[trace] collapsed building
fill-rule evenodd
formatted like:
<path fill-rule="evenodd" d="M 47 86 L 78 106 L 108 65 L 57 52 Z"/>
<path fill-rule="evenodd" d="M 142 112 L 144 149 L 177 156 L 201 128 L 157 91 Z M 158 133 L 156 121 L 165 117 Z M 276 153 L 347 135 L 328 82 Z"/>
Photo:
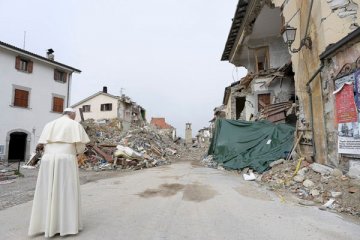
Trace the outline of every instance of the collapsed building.
<path fill-rule="evenodd" d="M 206 146 L 210 144 L 210 140 L 212 135 L 211 128 L 209 127 L 205 127 L 201 129 L 199 129 L 197 134 L 196 137 L 198 143 L 200 147 Z"/>
<path fill-rule="evenodd" d="M 320 204 L 320 210 L 330 209 L 360 216 L 360 183 L 360 100 L 360 37 L 358 1 L 336 0 L 321 1 L 307 0 L 302 1 L 264 0 L 239 0 L 222 58 L 235 65 L 244 67 L 249 71 L 245 77 L 225 88 L 223 105 L 214 110 L 215 116 L 212 121 L 216 126 L 207 157 L 202 160 L 203 164 L 214 168 L 225 169 L 235 169 L 242 173 L 245 180 L 255 180 L 267 186 L 283 199 L 283 194 L 291 192 L 297 196 L 299 204 L 310 206 Z M 272 130 L 266 133 L 263 124 L 280 129 L 279 134 Z M 287 132 L 280 128 L 288 129 L 286 136 L 279 136 Z M 270 121 L 255 121 L 265 119 Z M 260 142 L 250 143 L 256 140 Z"/>
<path fill-rule="evenodd" d="M 226 119 L 245 120 L 249 121 L 263 118 L 275 122 L 285 122 L 286 113 L 295 101 L 295 91 L 291 60 L 286 45 L 282 39 L 280 34 L 281 24 L 280 9 L 261 4 L 255 8 L 251 8 L 249 1 L 239 1 L 235 15 L 221 60 L 228 61 L 238 67 L 242 67 L 246 68 L 248 72 L 246 76 L 225 88 L 223 100 L 223 104 L 225 111 Z"/>
<path fill-rule="evenodd" d="M 360 73 L 359 58 L 360 54 L 359 41 L 360 37 L 358 4 L 353 1 L 289 1 L 275 0 L 271 1 L 255 0 L 251 1 L 239 0 L 221 60 L 228 61 L 237 67 L 245 67 L 248 71 L 247 75 L 238 81 L 225 88 L 223 100 L 223 108 L 227 119 L 253 120 L 266 119 L 276 123 L 285 122 L 296 125 L 296 139 L 299 138 L 299 152 L 308 159 L 323 164 L 340 168 L 344 171 L 349 171 L 352 175 L 360 177 L 360 153 L 359 114 L 357 84 Z"/>
<path fill-rule="evenodd" d="M 82 100 L 77 103 L 71 106 L 76 110 L 77 114 L 75 120 L 79 121 L 83 121 L 86 119 L 93 119 L 97 122 L 103 123 L 108 122 L 113 119 L 117 119 L 119 122 L 119 126 L 121 130 L 125 131 L 129 130 L 133 126 L 143 126 L 146 121 L 146 110 L 135 102 L 132 101 L 131 98 L 123 94 L 120 96 L 116 96 L 108 93 L 108 89 L 105 85 L 102 90 Z"/>
<path fill-rule="evenodd" d="M 166 122 L 165 118 L 159 117 L 152 117 L 151 122 L 150 120 L 150 125 L 151 125 L 158 129 L 159 131 L 168 135 L 171 136 L 172 139 L 175 140 L 177 136 L 176 135 L 176 129 L 171 125 Z"/>

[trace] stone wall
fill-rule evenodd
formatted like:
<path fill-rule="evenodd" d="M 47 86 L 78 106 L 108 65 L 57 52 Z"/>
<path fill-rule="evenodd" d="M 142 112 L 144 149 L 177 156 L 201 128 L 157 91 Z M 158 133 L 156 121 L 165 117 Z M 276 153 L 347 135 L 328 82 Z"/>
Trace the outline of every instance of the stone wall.
<path fill-rule="evenodd" d="M 335 103 L 335 97 L 333 93 L 335 89 L 334 82 L 340 72 L 346 64 L 351 64 L 355 63 L 360 56 L 360 43 L 356 43 L 350 47 L 340 51 L 328 61 L 325 62 L 325 66 L 322 72 L 321 76 L 322 78 L 323 96 L 325 106 L 324 109 L 324 113 L 326 126 L 327 144 L 328 151 L 327 155 L 329 164 L 336 166 L 338 166 L 340 162 L 340 156 L 338 153 L 337 138 L 338 134 L 337 125 L 335 117 L 336 112 Z"/>

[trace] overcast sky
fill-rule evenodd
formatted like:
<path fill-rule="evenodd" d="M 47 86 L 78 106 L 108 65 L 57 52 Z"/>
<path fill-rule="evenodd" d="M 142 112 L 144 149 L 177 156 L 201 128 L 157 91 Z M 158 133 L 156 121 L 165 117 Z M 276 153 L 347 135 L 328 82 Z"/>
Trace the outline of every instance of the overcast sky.
<path fill-rule="evenodd" d="M 212 117 L 214 107 L 221 105 L 225 87 L 245 74 L 243 69 L 235 69 L 232 64 L 220 60 L 238 0 L 108 0 L 104 1 L 94 0 L 61 0 L 56 1 L 42 0 L 23 1 L 15 0 L 0 0 L 0 41 L 22 48 L 24 40 L 24 31 L 26 31 L 25 50 L 44 56 L 48 48 L 54 49 L 55 60 L 82 70 L 82 74 L 74 74 L 71 95 L 71 104 L 75 103 L 101 90 L 106 85 L 110 94 L 119 95 L 122 87 L 124 93 L 146 109 L 148 122 L 153 117 L 165 117 L 167 121 L 178 129 L 178 134 L 183 136 L 186 121 L 192 123 L 193 135 L 201 128 L 209 125 L 209 121 Z"/>

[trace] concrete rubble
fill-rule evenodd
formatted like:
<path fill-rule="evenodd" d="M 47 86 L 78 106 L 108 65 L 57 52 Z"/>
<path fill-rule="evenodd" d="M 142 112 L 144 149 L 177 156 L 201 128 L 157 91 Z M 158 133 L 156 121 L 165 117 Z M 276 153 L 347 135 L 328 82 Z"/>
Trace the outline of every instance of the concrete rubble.
<path fill-rule="evenodd" d="M 128 170 L 137 170 L 170 164 L 172 160 L 180 157 L 182 150 L 178 150 L 184 146 L 173 141 L 171 135 L 161 131 L 149 125 L 143 126 L 133 126 L 128 132 L 121 131 L 120 122 L 116 119 L 103 123 L 98 123 L 91 119 L 89 119 L 81 123 L 88 134 L 91 141 L 86 147 L 86 151 L 82 154 L 78 154 L 78 163 L 80 168 L 90 171 L 113 170 L 127 169 Z M 27 165 L 35 165 L 37 161 L 29 161 Z"/>
<path fill-rule="evenodd" d="M 301 205 L 310 206 L 317 206 L 322 210 L 329 210 L 349 214 L 355 216 L 360 217 L 360 180 L 356 178 L 352 178 L 349 174 L 344 175 L 341 170 L 320 164 L 307 162 L 305 158 L 294 159 L 287 160 L 281 159 L 272 163 L 272 168 L 262 174 L 254 173 L 252 169 L 246 168 L 238 171 L 238 174 L 243 177 L 248 174 L 255 174 L 256 182 L 266 187 L 270 190 L 276 192 L 278 196 L 294 196 L 297 203 Z M 204 157 L 201 161 L 202 165 L 213 168 L 220 169 L 218 164 L 211 155 Z"/>
<path fill-rule="evenodd" d="M 302 205 L 311 206 L 318 205 L 321 210 L 333 210 L 333 211 L 345 213 L 360 217 L 360 181 L 343 174 L 340 170 L 316 163 L 310 163 L 303 159 L 296 160 L 289 160 L 279 165 L 274 166 L 274 167 L 261 175 L 260 174 L 261 179 L 260 184 L 266 186 L 271 190 L 276 192 L 280 195 L 285 195 L 287 192 L 295 195 L 298 203 Z"/>
<path fill-rule="evenodd" d="M 126 132 L 121 132 L 116 119 L 106 124 L 98 124 L 91 120 L 87 120 L 82 123 L 92 142 L 87 145 L 87 150 L 83 155 L 79 157 L 79 166 L 87 170 L 93 170 L 97 171 L 102 170 L 123 169 L 139 170 L 145 168 L 149 168 L 169 164 L 171 164 L 171 158 L 179 157 L 178 150 L 181 146 L 173 142 L 171 135 L 161 131 L 149 125 L 141 127 L 137 126 Z"/>

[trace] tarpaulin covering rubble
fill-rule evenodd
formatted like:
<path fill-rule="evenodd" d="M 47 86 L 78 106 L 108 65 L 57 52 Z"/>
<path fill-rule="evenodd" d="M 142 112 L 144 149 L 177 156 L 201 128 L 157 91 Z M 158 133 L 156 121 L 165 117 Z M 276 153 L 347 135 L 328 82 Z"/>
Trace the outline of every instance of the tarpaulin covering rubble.
<path fill-rule="evenodd" d="M 260 173 L 264 172 L 268 168 L 270 163 L 280 158 L 284 158 L 290 152 L 293 145 L 294 132 L 295 128 L 286 124 L 274 124 L 266 120 L 254 122 L 235 120 L 218 119 L 210 147 L 209 148 L 208 154 L 214 156 L 214 160 L 225 167 L 231 169 L 242 169 L 248 167 L 253 169 Z"/>

